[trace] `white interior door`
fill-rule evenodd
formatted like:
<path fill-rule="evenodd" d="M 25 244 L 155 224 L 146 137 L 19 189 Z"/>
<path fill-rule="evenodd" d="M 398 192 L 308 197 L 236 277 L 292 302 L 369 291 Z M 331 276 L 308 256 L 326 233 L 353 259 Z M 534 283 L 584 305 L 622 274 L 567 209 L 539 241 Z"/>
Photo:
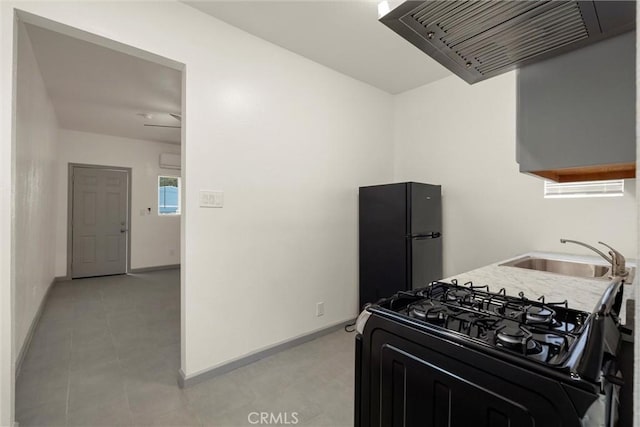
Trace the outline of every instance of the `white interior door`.
<path fill-rule="evenodd" d="M 128 213 L 128 175 L 127 171 L 85 167 L 73 167 L 72 231 L 72 255 L 71 276 L 75 278 L 121 274 L 126 273 L 127 263 Z"/>

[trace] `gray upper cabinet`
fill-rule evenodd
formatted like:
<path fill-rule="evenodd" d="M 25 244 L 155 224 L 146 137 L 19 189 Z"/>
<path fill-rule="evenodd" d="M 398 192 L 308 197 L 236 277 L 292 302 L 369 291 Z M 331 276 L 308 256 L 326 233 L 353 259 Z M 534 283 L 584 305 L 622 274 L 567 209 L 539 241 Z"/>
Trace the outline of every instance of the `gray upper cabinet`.
<path fill-rule="evenodd" d="M 635 177 L 635 117 L 636 96 L 635 81 L 635 30 L 544 61 L 521 68 L 517 73 L 517 146 L 516 155 L 521 172 L 530 173 L 559 182 Z"/>

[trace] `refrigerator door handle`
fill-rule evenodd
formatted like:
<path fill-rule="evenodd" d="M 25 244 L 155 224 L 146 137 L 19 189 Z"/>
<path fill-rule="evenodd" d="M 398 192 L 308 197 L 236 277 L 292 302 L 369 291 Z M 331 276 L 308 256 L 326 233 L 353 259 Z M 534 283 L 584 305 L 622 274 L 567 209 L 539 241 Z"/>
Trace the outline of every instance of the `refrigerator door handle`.
<path fill-rule="evenodd" d="M 412 234 L 405 236 L 408 238 L 416 240 L 434 239 L 442 237 L 440 232 L 429 232 L 431 233 L 417 234 Z"/>

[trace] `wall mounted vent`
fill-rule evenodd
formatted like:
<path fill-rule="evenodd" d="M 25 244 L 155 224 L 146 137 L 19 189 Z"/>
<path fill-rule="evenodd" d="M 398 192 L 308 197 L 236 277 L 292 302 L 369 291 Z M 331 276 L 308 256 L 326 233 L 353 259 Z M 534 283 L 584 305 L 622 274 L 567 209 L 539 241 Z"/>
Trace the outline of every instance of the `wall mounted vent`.
<path fill-rule="evenodd" d="M 470 84 L 474 83 L 534 62 L 560 54 L 635 28 L 635 1 L 568 1 L 564 0 L 544 1 L 431 0 L 427 1 L 406 1 L 379 20 Z"/>
<path fill-rule="evenodd" d="M 161 153 L 159 159 L 159 167 L 163 169 L 181 169 L 181 155 L 173 153 Z"/>

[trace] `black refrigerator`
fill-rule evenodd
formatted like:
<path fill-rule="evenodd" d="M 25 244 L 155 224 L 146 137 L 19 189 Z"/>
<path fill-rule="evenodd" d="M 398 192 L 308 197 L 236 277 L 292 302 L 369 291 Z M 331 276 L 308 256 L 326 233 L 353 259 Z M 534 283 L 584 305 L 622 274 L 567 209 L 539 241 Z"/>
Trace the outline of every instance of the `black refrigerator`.
<path fill-rule="evenodd" d="M 383 297 L 387 297 L 399 291 L 414 289 L 426 286 L 432 281 L 442 279 L 442 215 L 441 186 L 411 182 L 361 187 L 359 191 L 359 300 L 361 309 L 366 303 L 373 303 Z"/>

